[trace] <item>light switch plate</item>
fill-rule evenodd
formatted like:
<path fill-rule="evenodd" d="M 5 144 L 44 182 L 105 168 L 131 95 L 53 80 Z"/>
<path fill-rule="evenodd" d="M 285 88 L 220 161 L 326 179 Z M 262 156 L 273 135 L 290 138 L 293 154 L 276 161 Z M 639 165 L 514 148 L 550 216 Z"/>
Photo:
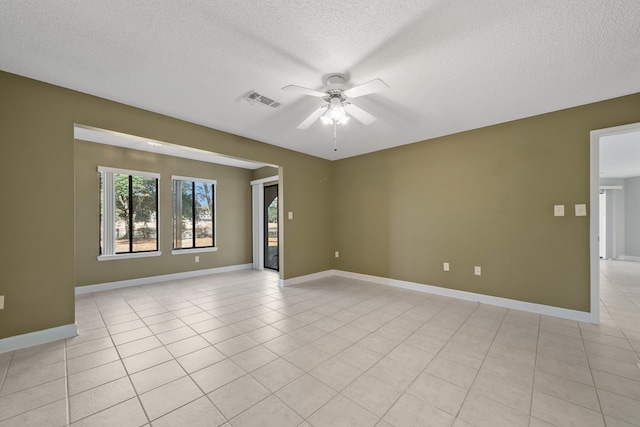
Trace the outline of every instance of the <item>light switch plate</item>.
<path fill-rule="evenodd" d="M 576 204 L 575 207 L 575 216 L 587 216 L 587 213 L 586 204 Z"/>
<path fill-rule="evenodd" d="M 293 212 L 289 211 L 291 212 L 288 212 L 288 219 L 291 220 L 293 219 Z"/>
<path fill-rule="evenodd" d="M 444 262 L 443 265 L 444 272 L 445 271 L 450 271 L 450 266 L 448 262 Z"/>
<path fill-rule="evenodd" d="M 474 274 L 478 276 L 482 275 L 481 274 L 481 267 L 479 266 L 475 266 L 474 269 Z"/>
<path fill-rule="evenodd" d="M 4 309 L 4 295 L 3 295 L 1 296 L 0 297 L 0 310 Z"/>
<path fill-rule="evenodd" d="M 554 205 L 554 216 L 564 216 L 564 205 Z"/>

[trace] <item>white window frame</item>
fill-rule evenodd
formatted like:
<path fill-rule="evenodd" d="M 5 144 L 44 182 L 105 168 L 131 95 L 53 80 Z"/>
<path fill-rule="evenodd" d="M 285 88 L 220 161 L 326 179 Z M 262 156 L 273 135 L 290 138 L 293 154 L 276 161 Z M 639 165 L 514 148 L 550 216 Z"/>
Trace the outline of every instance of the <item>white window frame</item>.
<path fill-rule="evenodd" d="M 151 172 L 114 168 L 110 167 L 98 166 L 98 172 L 103 174 L 103 234 L 102 239 L 103 243 L 102 252 L 97 258 L 100 261 L 105 261 L 121 259 L 153 257 L 161 255 L 160 246 L 160 174 Z M 157 179 L 158 181 L 156 194 L 158 209 L 156 213 L 157 219 L 157 225 L 156 236 L 158 247 L 157 251 L 126 253 L 116 254 L 115 251 L 115 174 L 131 175 Z"/>
<path fill-rule="evenodd" d="M 210 179 L 206 178 L 188 177 L 176 175 L 171 176 L 172 197 L 173 199 L 174 183 L 175 180 L 202 183 L 212 185 L 213 203 L 213 210 L 212 214 L 213 222 L 213 247 L 177 249 L 173 248 L 174 240 L 175 214 L 172 203 L 172 223 L 174 224 L 172 227 L 172 255 L 177 255 L 210 252 L 214 252 L 218 250 L 217 241 L 217 180 Z"/>

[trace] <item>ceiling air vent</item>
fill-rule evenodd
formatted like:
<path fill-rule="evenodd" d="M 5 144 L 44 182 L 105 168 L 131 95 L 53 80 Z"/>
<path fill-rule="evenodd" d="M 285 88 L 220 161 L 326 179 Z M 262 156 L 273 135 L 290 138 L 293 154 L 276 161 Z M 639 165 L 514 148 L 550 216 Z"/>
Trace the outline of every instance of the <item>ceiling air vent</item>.
<path fill-rule="evenodd" d="M 249 92 L 243 97 L 251 104 L 260 103 L 273 108 L 278 108 L 281 104 L 274 100 L 260 94 L 253 90 Z"/>

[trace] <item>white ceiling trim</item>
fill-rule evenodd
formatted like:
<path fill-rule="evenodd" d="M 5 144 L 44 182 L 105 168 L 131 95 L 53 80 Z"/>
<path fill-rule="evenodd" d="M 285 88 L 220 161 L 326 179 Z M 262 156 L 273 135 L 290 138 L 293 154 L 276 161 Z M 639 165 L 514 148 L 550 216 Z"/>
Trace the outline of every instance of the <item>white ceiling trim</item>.
<path fill-rule="evenodd" d="M 109 145 L 157 154 L 177 157 L 252 170 L 271 165 L 231 157 L 203 150 L 177 145 L 155 140 L 97 128 L 78 124 L 74 124 L 74 138 L 80 140 Z"/>

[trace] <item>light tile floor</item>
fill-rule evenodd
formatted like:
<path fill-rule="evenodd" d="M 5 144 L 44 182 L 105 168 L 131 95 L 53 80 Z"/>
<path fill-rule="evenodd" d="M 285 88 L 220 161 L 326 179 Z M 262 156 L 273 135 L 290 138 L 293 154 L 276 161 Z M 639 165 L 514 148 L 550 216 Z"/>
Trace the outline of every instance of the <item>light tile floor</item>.
<path fill-rule="evenodd" d="M 77 296 L 76 306 L 79 337 L 0 355 L 0 426 L 263 426 L 613 426 L 640 426 L 640 263 L 602 262 L 601 298 L 602 320 L 597 326 L 347 279 L 331 278 L 283 289 L 277 288 L 277 276 L 270 272 L 244 271 Z"/>

